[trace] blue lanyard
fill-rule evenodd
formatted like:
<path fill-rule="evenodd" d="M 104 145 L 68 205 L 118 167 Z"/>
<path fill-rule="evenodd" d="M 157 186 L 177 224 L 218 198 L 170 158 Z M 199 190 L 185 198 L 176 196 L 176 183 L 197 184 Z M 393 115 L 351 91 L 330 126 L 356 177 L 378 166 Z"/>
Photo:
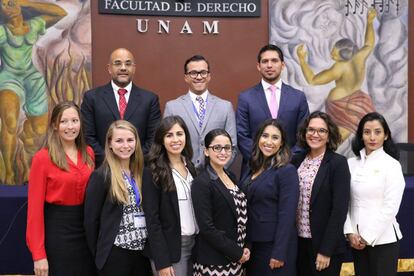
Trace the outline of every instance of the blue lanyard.
<path fill-rule="evenodd" d="M 139 207 L 141 199 L 140 200 L 140 195 L 137 189 L 137 186 L 135 181 L 132 175 L 131 178 L 123 171 L 122 173 L 125 180 L 127 180 L 129 184 L 132 187 L 136 203 L 137 207 Z"/>

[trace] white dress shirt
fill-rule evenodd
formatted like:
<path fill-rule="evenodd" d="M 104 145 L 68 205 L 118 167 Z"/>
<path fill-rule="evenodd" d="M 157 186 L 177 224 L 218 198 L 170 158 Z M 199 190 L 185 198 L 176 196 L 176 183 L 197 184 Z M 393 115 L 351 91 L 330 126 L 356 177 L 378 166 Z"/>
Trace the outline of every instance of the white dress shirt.
<path fill-rule="evenodd" d="M 111 83 L 115 97 L 118 109 L 119 109 L 119 97 L 118 90 L 122 87 L 117 86 L 112 80 Z M 128 103 L 132 88 L 132 82 L 131 82 L 125 87 L 122 88 L 127 90 L 127 93 L 125 95 L 126 102 Z"/>
<path fill-rule="evenodd" d="M 398 212 L 402 198 L 405 186 L 405 182 L 400 163 L 385 152 L 382 147 L 366 155 L 365 148 L 360 151 L 360 157 L 355 157 L 348 160 L 351 176 L 351 194 L 347 218 L 344 227 L 344 234 L 354 233 L 359 235 L 371 246 L 396 242 L 398 235 L 398 240 L 402 238 L 402 234 L 395 218 Z"/>
<path fill-rule="evenodd" d="M 271 93 L 269 89 L 269 88 L 273 85 L 267 82 L 262 79 L 261 82 L 265 94 L 266 100 L 269 106 L 271 95 Z M 282 81 L 280 78 L 273 86 L 277 87 L 276 88 L 276 93 L 277 105 L 280 106 L 281 90 L 282 85 Z"/>

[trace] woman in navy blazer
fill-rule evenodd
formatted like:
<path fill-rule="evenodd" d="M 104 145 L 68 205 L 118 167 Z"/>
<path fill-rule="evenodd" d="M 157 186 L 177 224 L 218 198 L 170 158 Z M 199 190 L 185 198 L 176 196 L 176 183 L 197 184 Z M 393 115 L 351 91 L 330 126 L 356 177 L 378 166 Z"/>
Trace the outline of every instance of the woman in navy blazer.
<path fill-rule="evenodd" d="M 326 113 L 315 110 L 305 121 L 298 133 L 298 144 L 307 150 L 293 157 L 292 162 L 298 169 L 300 192 L 297 214 L 298 244 L 298 256 L 297 267 L 299 276 L 324 275 L 338 276 L 340 272 L 343 254 L 346 250 L 346 243 L 343 231 L 348 206 L 350 191 L 350 174 L 347 161 L 345 157 L 334 152 L 341 141 L 341 137 L 338 128 Z"/>
<path fill-rule="evenodd" d="M 247 265 L 247 275 L 279 275 L 292 276 L 296 275 L 296 252 L 297 236 L 295 224 L 296 211 L 299 193 L 298 178 L 295 167 L 289 163 L 291 154 L 286 139 L 286 133 L 276 119 L 269 119 L 262 124 L 257 133 L 254 142 L 251 160 L 250 159 L 251 174 L 244 182 L 243 189 L 247 193 L 248 205 L 248 234 L 247 239 L 251 246 L 251 257 Z"/>

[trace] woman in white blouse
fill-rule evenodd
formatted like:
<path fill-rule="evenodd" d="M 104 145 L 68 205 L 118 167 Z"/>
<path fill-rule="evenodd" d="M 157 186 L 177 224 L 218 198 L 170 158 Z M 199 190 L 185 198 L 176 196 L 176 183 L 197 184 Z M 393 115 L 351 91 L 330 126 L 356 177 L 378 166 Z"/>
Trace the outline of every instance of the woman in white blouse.
<path fill-rule="evenodd" d="M 366 114 L 360 121 L 357 132 L 351 148 L 357 157 L 348 160 L 351 174 L 351 195 L 347 219 L 344 227 L 344 231 L 352 248 L 356 275 L 361 276 L 367 275 L 372 276 L 388 276 L 397 275 L 397 266 L 399 250 L 399 241 L 402 235 L 395 217 L 398 212 L 404 191 L 405 183 L 400 163 L 398 161 L 399 153 L 392 139 L 389 127 L 383 116 L 376 112 Z"/>
<path fill-rule="evenodd" d="M 147 226 L 150 252 L 154 274 L 162 276 L 183 276 L 192 275 L 192 269 L 191 252 L 195 242 L 195 235 L 198 231 L 194 213 L 191 195 L 191 185 L 196 173 L 191 160 L 193 154 L 189 132 L 182 118 L 178 116 L 168 116 L 163 119 L 155 133 L 154 141 L 148 154 L 147 159 L 148 168 L 144 169 L 143 188 L 143 204 Z"/>

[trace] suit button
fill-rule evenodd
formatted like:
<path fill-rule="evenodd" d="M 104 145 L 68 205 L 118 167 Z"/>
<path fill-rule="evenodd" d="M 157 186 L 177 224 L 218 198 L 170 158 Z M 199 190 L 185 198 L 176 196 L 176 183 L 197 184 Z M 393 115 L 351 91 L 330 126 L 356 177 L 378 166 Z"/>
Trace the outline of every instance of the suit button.
<path fill-rule="evenodd" d="M 310 208 L 309 213 L 312 213 L 312 210 Z"/>

